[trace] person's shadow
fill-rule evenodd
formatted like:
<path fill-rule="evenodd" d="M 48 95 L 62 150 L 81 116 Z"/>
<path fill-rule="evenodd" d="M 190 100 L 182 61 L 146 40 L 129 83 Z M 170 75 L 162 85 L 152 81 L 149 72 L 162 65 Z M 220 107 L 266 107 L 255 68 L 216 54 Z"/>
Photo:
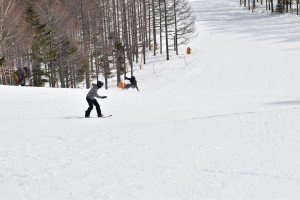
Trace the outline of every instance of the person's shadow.
<path fill-rule="evenodd" d="M 300 100 L 293 100 L 289 101 L 282 101 L 269 103 L 269 105 L 300 105 Z"/>

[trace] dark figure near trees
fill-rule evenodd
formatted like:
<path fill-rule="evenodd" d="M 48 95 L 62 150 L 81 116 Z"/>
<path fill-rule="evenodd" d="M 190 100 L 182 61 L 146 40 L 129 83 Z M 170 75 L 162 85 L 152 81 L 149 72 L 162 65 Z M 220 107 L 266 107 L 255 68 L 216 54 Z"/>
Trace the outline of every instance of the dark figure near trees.
<path fill-rule="evenodd" d="M 31 70 L 27 67 L 23 67 L 25 68 L 20 68 L 14 72 L 11 73 L 11 75 L 15 83 L 15 85 L 18 85 L 25 86 L 26 82 L 26 78 L 27 79 L 31 78 L 32 74 Z"/>
<path fill-rule="evenodd" d="M 137 82 L 135 78 L 135 76 L 133 76 L 130 78 L 125 77 L 125 80 L 129 80 L 130 82 L 130 84 L 126 84 L 126 87 L 125 85 L 124 89 L 135 88 L 139 91 L 137 84 Z"/>

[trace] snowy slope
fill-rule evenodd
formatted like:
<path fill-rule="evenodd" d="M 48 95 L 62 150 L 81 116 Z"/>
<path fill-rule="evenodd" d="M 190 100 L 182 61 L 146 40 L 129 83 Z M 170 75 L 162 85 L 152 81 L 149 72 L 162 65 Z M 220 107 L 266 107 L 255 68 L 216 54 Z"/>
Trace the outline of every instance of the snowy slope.
<path fill-rule="evenodd" d="M 191 2 L 197 16 L 198 36 L 189 45 L 192 49 L 192 55 L 186 55 L 184 46 L 179 56 L 172 56 L 171 61 L 165 61 L 164 55 L 149 58 L 148 62 L 141 70 L 137 67 L 135 73 L 141 93 L 134 90 L 123 91 L 115 87 L 113 81 L 107 91 L 100 89 L 98 93 L 109 97 L 99 101 L 104 114 L 113 114 L 110 118 L 98 119 L 93 109 L 91 119 L 84 119 L 83 115 L 87 107 L 85 96 L 88 90 L 84 89 L 61 89 L 0 86 L 0 200 L 91 200 L 131 200 L 135 199 L 150 200 L 251 199 L 300 199 L 300 85 L 298 61 L 300 46 L 299 26 L 295 26 L 300 20 L 296 15 L 272 15 L 262 9 L 252 14 L 240 7 L 238 1 L 220 0 L 212 2 L 208 0 L 196 0 Z M 277 29 L 284 25 L 284 30 Z"/>

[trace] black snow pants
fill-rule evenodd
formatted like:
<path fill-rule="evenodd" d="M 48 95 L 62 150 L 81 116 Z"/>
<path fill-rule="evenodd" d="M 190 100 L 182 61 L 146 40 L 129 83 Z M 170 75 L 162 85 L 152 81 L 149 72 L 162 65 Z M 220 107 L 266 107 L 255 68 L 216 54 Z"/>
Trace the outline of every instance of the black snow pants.
<path fill-rule="evenodd" d="M 132 88 L 136 88 L 139 92 L 139 90 L 136 84 L 126 84 L 124 88 L 124 89 L 128 90 L 126 89 Z"/>
<path fill-rule="evenodd" d="M 86 112 L 85 115 L 86 117 L 89 116 L 93 108 L 93 105 L 95 105 L 97 112 L 98 116 L 101 116 L 101 111 L 100 106 L 96 99 L 89 99 L 87 96 L 86 99 L 89 105 L 89 107 Z"/>

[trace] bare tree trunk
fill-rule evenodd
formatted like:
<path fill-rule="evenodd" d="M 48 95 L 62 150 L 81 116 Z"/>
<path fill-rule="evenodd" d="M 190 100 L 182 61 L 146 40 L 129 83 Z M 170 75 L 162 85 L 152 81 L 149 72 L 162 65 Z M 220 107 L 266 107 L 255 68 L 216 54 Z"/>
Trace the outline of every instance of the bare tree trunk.
<path fill-rule="evenodd" d="M 65 88 L 65 84 L 64 77 L 63 69 L 61 59 L 62 59 L 61 50 L 62 47 L 59 47 L 59 55 L 60 53 L 59 58 L 60 58 L 59 65 L 59 75 L 61 84 L 61 88 Z"/>
<path fill-rule="evenodd" d="M 127 57 L 129 61 L 131 67 L 131 71 L 133 71 L 132 67 L 133 65 L 132 66 L 132 61 L 131 57 L 132 58 L 129 51 L 130 50 L 129 46 L 128 33 L 128 29 L 127 25 L 128 21 L 127 16 L 127 12 L 125 11 L 127 11 L 125 3 L 125 0 L 122 0 L 122 9 L 123 25 L 123 37 L 125 41 L 125 50 L 127 54 Z"/>
<path fill-rule="evenodd" d="M 107 33 L 108 29 L 107 31 L 108 26 L 107 28 L 108 23 L 107 22 L 106 17 L 108 17 L 107 9 L 105 9 L 105 6 L 103 1 L 104 14 L 103 15 L 103 31 L 104 29 L 102 36 L 103 34 L 104 47 L 103 52 L 104 50 L 103 61 L 104 74 L 105 84 L 105 88 L 107 91 L 108 87 L 108 75 L 109 71 L 108 52 L 108 48 Z"/>
<path fill-rule="evenodd" d="M 164 0 L 164 5 L 165 21 L 165 31 L 166 47 L 166 59 L 169 60 L 169 54 L 168 39 L 168 27 L 167 12 L 167 7 L 166 3 L 167 5 L 166 1 L 168 0 Z"/>
<path fill-rule="evenodd" d="M 145 34 L 145 41 L 146 47 L 147 47 L 149 43 L 148 40 L 148 32 L 147 25 L 148 27 L 147 22 L 147 9 L 146 0 L 143 0 L 144 17 L 144 26 L 145 30 L 144 28 Z"/>
<path fill-rule="evenodd" d="M 117 0 L 112 0 L 113 10 L 113 34 L 114 32 L 113 39 L 113 44 L 115 48 L 116 53 L 115 54 L 116 65 L 117 75 L 117 82 L 121 82 L 121 67 L 118 61 L 118 56 L 119 58 L 118 52 L 119 54 L 118 50 L 119 38 L 117 35 L 117 21 L 116 16 L 117 18 L 116 9 L 117 11 L 116 7 L 116 3 L 115 1 Z"/>
<path fill-rule="evenodd" d="M 139 59 L 138 44 L 138 31 L 137 16 L 137 11 L 136 0 L 133 0 L 133 15 L 134 13 L 133 17 L 134 33 L 134 45 L 136 60 L 135 58 L 137 64 Z"/>
<path fill-rule="evenodd" d="M 142 32 L 143 37 L 142 35 L 143 39 L 142 41 L 143 45 L 143 60 L 145 65 L 146 63 L 146 52 L 147 36 L 147 18 L 146 5 L 145 0 L 143 0 L 143 23 L 142 30 L 143 34 Z"/>
<path fill-rule="evenodd" d="M 152 50 L 151 43 L 151 9 L 150 2 L 149 1 L 151 0 L 148 0 L 148 6 L 149 4 L 148 9 L 148 29 L 149 41 L 148 39 L 149 43 L 148 45 L 149 47 L 150 52 Z"/>
<path fill-rule="evenodd" d="M 162 54 L 162 13 L 161 4 L 161 0 L 157 0 L 159 1 L 159 7 L 160 19 L 159 17 L 160 21 L 159 23 L 160 25 L 159 24 L 160 29 L 160 54 Z"/>
<path fill-rule="evenodd" d="M 299 0 L 297 0 L 297 15 L 299 15 Z"/>
<path fill-rule="evenodd" d="M 132 21 L 130 17 L 130 16 L 132 13 L 133 12 L 129 9 L 132 9 L 132 7 L 131 3 L 127 6 L 128 10 L 127 14 L 128 26 L 128 34 L 127 32 L 128 40 L 128 59 L 130 66 L 133 72 L 133 61 L 134 57 L 132 53 L 132 45 L 133 47 L 132 42 Z"/>
<path fill-rule="evenodd" d="M 274 12 L 273 1 L 274 0 L 271 0 L 271 12 Z"/>
<path fill-rule="evenodd" d="M 252 3 L 252 14 L 255 8 L 255 0 L 253 0 Z"/>
<path fill-rule="evenodd" d="M 154 55 L 156 55 L 156 48 L 157 44 L 156 39 L 156 26 L 155 11 L 155 0 L 152 0 L 152 9 L 153 25 L 153 39 L 154 45 L 153 49 L 154 47 L 153 53 L 154 51 Z"/>
<path fill-rule="evenodd" d="M 176 53 L 177 56 L 178 54 L 178 44 L 177 29 L 177 17 L 176 4 L 176 0 L 174 0 L 174 13 L 175 27 L 175 34 L 174 38 L 175 36 L 175 41 L 174 45 Z"/>
<path fill-rule="evenodd" d="M 86 16 L 84 8 L 83 1 L 81 1 L 81 14 L 82 30 L 83 46 L 85 59 L 84 64 L 83 63 L 85 69 L 86 83 L 86 88 L 90 88 L 90 70 L 88 62 L 88 58 L 86 58 L 87 54 L 87 38 L 86 30 L 87 32 L 86 23 Z"/>
<path fill-rule="evenodd" d="M 2 75 L 2 79 L 3 85 L 7 85 L 6 77 L 5 73 L 6 74 L 5 68 L 2 66 L 1 68 L 2 72 L 1 70 Z"/>
<path fill-rule="evenodd" d="M 66 87 L 69 88 L 70 87 L 69 82 L 70 71 L 69 64 L 69 60 L 67 63 L 66 70 L 67 74 L 66 75 Z"/>
<path fill-rule="evenodd" d="M 119 0 L 116 0 L 116 4 L 117 8 L 116 10 L 117 14 L 117 31 L 118 35 L 117 37 L 119 40 L 121 35 L 120 30 L 120 21 L 119 12 L 120 14 L 119 7 Z"/>

